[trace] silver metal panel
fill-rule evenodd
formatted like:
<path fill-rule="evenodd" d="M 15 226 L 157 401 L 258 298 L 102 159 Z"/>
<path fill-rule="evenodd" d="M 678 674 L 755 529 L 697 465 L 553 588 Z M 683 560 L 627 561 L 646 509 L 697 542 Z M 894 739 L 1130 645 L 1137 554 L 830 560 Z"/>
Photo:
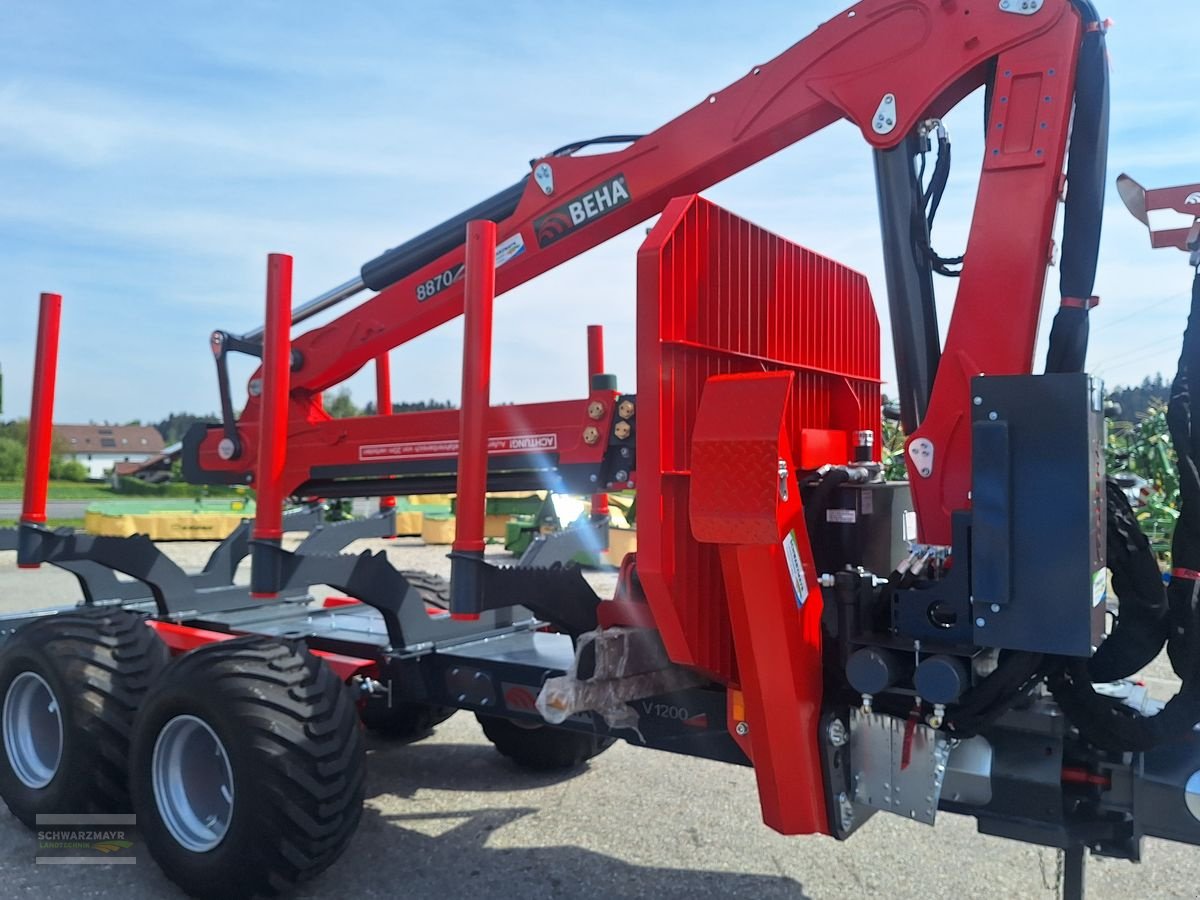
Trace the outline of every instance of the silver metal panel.
<path fill-rule="evenodd" d="M 922 724 L 873 713 L 866 714 L 857 709 L 851 711 L 850 761 L 854 784 L 856 802 L 880 810 L 892 812 L 926 824 L 934 823 L 945 776 L 951 743 L 944 735 Z"/>

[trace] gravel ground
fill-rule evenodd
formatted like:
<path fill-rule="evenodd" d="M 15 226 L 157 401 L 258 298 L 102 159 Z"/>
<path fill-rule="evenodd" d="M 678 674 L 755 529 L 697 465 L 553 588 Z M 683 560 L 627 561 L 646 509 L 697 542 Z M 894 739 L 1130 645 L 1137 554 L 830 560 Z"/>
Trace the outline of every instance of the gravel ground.
<path fill-rule="evenodd" d="M 361 827 L 345 856 L 300 897 L 570 898 L 579 897 L 932 898 L 968 896 L 1055 897 L 1056 853 L 976 834 L 972 819 L 942 814 L 935 829 L 879 814 L 845 845 L 825 838 L 784 838 L 761 825 L 751 770 L 618 744 L 573 778 L 534 776 L 518 771 L 491 749 L 471 715 L 459 713 L 425 741 L 403 747 L 372 741 L 367 807 Z M 135 866 L 34 866 L 36 840 L 0 805 L 0 897 L 120 897 L 134 900 L 177 895 L 145 853 Z M 1143 865 L 1093 859 L 1088 868 L 1090 898 L 1200 897 L 1200 854 L 1191 848 L 1148 840 Z M 17 571 L 13 553 L 0 552 L 0 612 L 75 601 L 79 594 L 72 578 L 57 570 Z M 384 548 L 398 565 L 447 573 L 446 549 L 405 541 L 362 541 L 349 550 Z M 199 568 L 213 544 L 163 544 L 165 551 L 185 567 Z M 1156 693 L 1173 690 L 1174 683 L 1160 662 L 1151 674 Z M 608 574 L 593 576 L 598 589 L 611 591 L 615 578 Z"/>

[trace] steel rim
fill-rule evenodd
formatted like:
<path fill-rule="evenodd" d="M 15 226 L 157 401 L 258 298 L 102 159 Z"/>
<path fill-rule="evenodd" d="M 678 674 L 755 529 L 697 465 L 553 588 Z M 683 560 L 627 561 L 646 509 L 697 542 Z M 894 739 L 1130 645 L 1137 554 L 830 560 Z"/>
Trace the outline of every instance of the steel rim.
<path fill-rule="evenodd" d="M 1200 820 L 1200 771 L 1197 771 L 1190 777 L 1185 786 L 1185 803 L 1190 813 L 1198 820 Z"/>
<path fill-rule="evenodd" d="M 152 782 L 157 808 L 164 824 L 174 839 L 187 850 L 199 853 L 210 851 L 220 844 L 229 830 L 234 808 L 234 781 L 228 754 L 221 740 L 206 722 L 192 715 L 180 715 L 167 722 L 158 735 L 152 757 Z"/>
<path fill-rule="evenodd" d="M 38 674 L 26 670 L 12 681 L 6 693 L 3 708 L 3 731 L 4 749 L 14 774 L 26 787 L 37 790 L 45 788 L 55 777 L 59 769 L 64 744 L 62 716 L 58 700 L 48 683 Z"/>

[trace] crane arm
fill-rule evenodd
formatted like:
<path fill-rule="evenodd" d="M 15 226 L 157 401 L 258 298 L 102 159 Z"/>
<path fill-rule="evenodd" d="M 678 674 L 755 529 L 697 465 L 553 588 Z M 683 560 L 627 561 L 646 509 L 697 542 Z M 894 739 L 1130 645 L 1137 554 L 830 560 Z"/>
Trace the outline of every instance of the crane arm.
<path fill-rule="evenodd" d="M 949 511 L 969 505 L 969 429 L 964 426 L 969 376 L 981 372 L 1013 373 L 1030 371 L 1067 141 L 1082 23 L 1070 0 L 863 0 L 778 56 L 620 151 L 587 156 L 548 156 L 533 161 L 533 177 L 497 196 L 519 197 L 511 214 L 499 221 L 498 294 L 507 291 L 655 215 L 675 196 L 698 192 L 843 118 L 856 125 L 869 145 L 879 151 L 900 146 L 923 119 L 943 114 L 995 73 L 989 136 L 975 217 L 943 363 L 910 465 L 923 541 L 949 544 Z M 380 293 L 337 319 L 296 338 L 291 393 L 295 428 L 310 433 L 325 418 L 318 396 L 388 350 L 463 314 L 463 248 L 457 245 L 388 284 L 387 255 L 364 266 L 364 279 Z M 215 451 L 219 435 L 211 433 L 199 449 L 203 469 L 245 469 L 246 460 L 222 460 Z M 257 422 L 259 401 L 251 396 L 238 427 Z"/>

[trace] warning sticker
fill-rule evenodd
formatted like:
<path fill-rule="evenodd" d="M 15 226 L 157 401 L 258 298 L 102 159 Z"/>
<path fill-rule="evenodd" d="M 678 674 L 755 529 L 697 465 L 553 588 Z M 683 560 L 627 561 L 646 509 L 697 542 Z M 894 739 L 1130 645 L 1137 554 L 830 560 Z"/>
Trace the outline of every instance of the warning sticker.
<path fill-rule="evenodd" d="M 1093 609 L 1106 601 L 1107 594 L 1107 573 L 1105 569 L 1101 569 L 1094 573 L 1092 582 L 1093 604 Z"/>
<path fill-rule="evenodd" d="M 358 448 L 359 461 L 369 461 L 399 459 L 426 459 L 454 457 L 458 455 L 459 443 L 456 439 L 363 445 Z M 533 453 L 557 451 L 557 436 L 553 434 L 515 435 L 491 437 L 488 442 L 488 453 Z"/>
<path fill-rule="evenodd" d="M 517 256 L 523 253 L 525 249 L 525 244 L 520 233 L 518 233 L 498 244 L 495 253 L 495 266 L 498 268 Z"/>
<path fill-rule="evenodd" d="M 797 607 L 802 608 L 807 599 L 809 592 L 803 569 L 796 536 L 794 530 L 786 535 L 783 541 L 783 547 L 792 584 Z"/>

